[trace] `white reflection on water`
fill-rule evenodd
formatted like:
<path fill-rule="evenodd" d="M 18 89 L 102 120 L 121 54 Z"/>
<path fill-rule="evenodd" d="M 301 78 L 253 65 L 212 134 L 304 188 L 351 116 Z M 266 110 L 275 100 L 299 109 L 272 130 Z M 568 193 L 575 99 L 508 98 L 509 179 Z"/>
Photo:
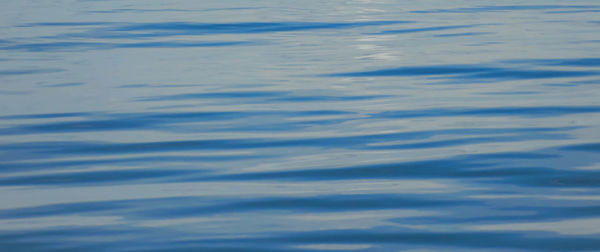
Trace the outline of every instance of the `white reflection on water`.
<path fill-rule="evenodd" d="M 584 219 L 561 220 L 562 221 L 544 222 L 518 223 L 504 224 L 480 225 L 471 228 L 475 230 L 496 231 L 536 231 L 553 232 L 566 235 L 587 235 L 600 234 L 600 218 L 582 218 Z"/>

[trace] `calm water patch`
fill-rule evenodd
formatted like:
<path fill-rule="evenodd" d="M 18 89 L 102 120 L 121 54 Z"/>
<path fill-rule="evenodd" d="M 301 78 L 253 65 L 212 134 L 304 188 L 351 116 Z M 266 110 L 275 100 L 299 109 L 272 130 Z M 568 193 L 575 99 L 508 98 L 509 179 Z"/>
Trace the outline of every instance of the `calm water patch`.
<path fill-rule="evenodd" d="M 596 1 L 580 0 L 554 5 L 543 1 L 458 3 L 435 1 L 425 4 L 399 1 L 305 1 L 301 3 L 256 1 L 180 1 L 168 4 L 157 1 L 55 1 L 47 3 L 27 0 L 0 2 L 0 216 L 0 251 L 593 251 L 600 251 L 600 84 L 599 6 Z"/>

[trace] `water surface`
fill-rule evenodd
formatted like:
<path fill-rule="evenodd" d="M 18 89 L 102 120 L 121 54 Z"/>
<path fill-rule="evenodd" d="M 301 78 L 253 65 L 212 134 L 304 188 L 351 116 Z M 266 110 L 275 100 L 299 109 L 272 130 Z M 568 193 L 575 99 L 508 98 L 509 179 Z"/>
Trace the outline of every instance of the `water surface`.
<path fill-rule="evenodd" d="M 0 251 L 600 251 L 600 4 L 596 1 L 393 1 L 389 0 L 313 1 L 58 1 L 6 0 L 0 6 Z"/>

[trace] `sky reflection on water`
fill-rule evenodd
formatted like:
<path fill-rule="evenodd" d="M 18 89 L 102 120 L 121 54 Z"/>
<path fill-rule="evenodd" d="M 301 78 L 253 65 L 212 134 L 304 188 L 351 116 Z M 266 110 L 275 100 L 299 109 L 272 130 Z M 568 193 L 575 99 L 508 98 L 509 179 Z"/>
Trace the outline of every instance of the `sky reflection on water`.
<path fill-rule="evenodd" d="M 287 2 L 259 1 L 143 1 L 6 1 L 0 5 L 0 128 L 0 251 L 487 251 L 600 251 L 600 84 L 599 3 L 583 0 L 561 5 L 538 1 L 477 2 L 319 1 Z"/>

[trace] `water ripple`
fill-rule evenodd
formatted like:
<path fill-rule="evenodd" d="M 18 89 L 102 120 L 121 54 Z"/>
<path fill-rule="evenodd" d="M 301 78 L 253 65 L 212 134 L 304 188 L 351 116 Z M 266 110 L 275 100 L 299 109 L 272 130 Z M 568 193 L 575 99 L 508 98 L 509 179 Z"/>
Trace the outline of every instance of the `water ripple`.
<path fill-rule="evenodd" d="M 0 98 L 0 251 L 596 251 L 600 246 L 600 128 L 598 32 L 598 3 L 588 0 L 570 4 L 553 4 L 534 1 L 488 5 L 434 1 L 419 5 L 413 1 L 317 1 L 306 2 L 228 1 L 129 1 L 0 1 Z"/>

